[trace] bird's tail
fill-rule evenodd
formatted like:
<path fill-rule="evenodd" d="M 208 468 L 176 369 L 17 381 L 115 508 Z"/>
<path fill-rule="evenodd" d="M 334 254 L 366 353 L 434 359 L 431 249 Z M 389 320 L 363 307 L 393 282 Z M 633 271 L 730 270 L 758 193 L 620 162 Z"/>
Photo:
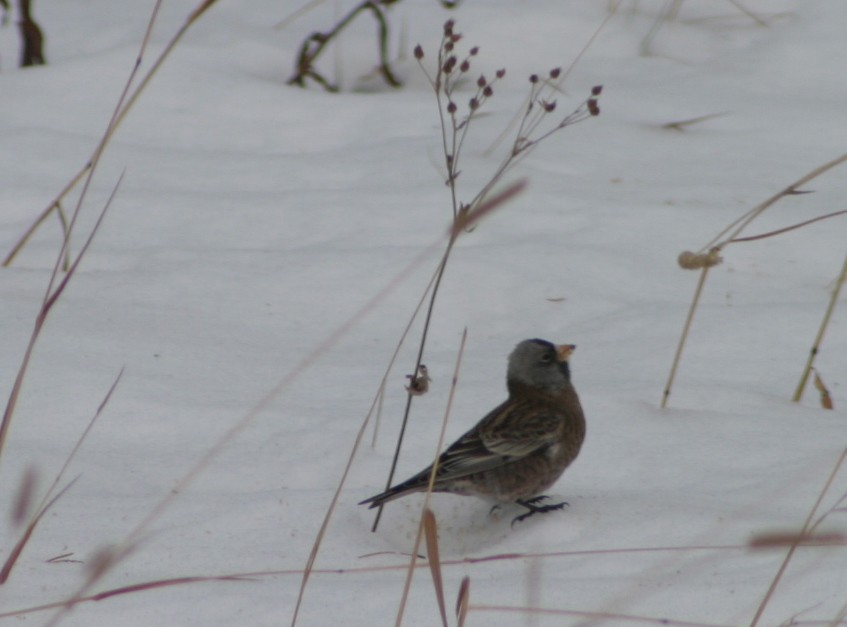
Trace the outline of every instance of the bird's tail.
<path fill-rule="evenodd" d="M 424 490 L 428 484 L 429 480 L 429 470 L 418 474 L 404 482 L 400 483 L 381 493 L 364 500 L 359 503 L 361 505 L 368 504 L 370 508 L 378 507 L 387 502 L 403 496 L 410 493 Z"/>

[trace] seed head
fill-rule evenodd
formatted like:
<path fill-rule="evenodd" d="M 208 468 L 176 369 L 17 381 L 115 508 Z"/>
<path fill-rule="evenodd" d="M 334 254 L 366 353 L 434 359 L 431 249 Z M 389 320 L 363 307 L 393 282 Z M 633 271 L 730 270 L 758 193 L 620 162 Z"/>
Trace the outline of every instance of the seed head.
<path fill-rule="evenodd" d="M 424 57 L 424 52 L 420 44 L 418 44 L 414 49 L 414 55 L 415 59 L 420 60 Z"/>

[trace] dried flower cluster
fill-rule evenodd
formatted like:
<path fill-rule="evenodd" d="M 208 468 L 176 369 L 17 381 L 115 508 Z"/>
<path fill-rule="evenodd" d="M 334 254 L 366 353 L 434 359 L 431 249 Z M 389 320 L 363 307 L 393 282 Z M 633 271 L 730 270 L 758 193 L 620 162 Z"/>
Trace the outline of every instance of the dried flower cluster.
<path fill-rule="evenodd" d="M 557 102 L 552 96 L 559 90 L 556 82 L 564 78 L 560 67 L 552 68 L 544 79 L 535 73 L 529 77 L 530 93 L 527 106 L 511 149 L 490 180 L 469 204 L 459 202 L 456 193 L 456 181 L 460 173 L 459 164 L 461 150 L 471 123 L 494 93 L 496 84 L 505 78 L 506 69 L 498 69 L 492 79 L 480 74 L 475 80 L 470 77 L 473 59 L 479 54 L 479 47 L 473 46 L 464 54 L 457 49 L 463 38 L 462 34 L 455 31 L 455 21 L 449 20 L 444 24 L 434 77 L 423 64 L 425 53 L 420 44 L 415 47 L 414 54 L 435 92 L 441 119 L 445 164 L 447 168 L 446 184 L 450 187 L 453 197 L 453 214 L 455 219 L 475 206 L 490 192 L 492 187 L 518 159 L 556 131 L 601 113 L 597 102 L 603 87 L 597 86 L 591 90 L 591 95 L 573 111 L 550 126 L 546 121 L 557 110 Z M 472 79 L 477 90 L 467 99 L 466 109 L 462 109 L 458 96 L 458 88 L 467 84 Z M 539 126 L 545 122 L 545 130 L 539 132 Z"/>

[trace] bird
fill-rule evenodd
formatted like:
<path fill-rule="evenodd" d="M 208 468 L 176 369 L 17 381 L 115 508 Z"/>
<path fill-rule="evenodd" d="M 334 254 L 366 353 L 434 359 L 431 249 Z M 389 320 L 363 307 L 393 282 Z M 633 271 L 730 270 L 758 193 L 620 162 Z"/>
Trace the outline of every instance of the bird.
<path fill-rule="evenodd" d="M 512 525 L 533 515 L 563 509 L 568 503 L 543 504 L 548 497 L 542 493 L 553 485 L 578 455 L 586 434 L 585 418 L 578 396 L 571 382 L 569 358 L 577 346 L 570 344 L 556 344 L 537 338 L 519 342 L 508 358 L 507 377 L 508 398 L 485 416 L 438 457 L 432 491 L 482 497 L 502 503 L 516 503 L 528 511 L 512 519 Z M 426 491 L 433 470 L 431 465 L 404 481 L 359 503 L 373 508 L 411 493 Z"/>

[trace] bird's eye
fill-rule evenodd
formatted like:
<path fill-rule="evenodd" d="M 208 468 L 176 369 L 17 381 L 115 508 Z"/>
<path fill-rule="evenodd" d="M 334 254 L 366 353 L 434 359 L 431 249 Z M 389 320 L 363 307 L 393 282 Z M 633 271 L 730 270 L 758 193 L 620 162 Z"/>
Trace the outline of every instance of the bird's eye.
<path fill-rule="evenodd" d="M 552 362 L 553 358 L 553 354 L 548 352 L 544 353 L 541 357 L 541 362 L 544 363 L 548 363 Z"/>

